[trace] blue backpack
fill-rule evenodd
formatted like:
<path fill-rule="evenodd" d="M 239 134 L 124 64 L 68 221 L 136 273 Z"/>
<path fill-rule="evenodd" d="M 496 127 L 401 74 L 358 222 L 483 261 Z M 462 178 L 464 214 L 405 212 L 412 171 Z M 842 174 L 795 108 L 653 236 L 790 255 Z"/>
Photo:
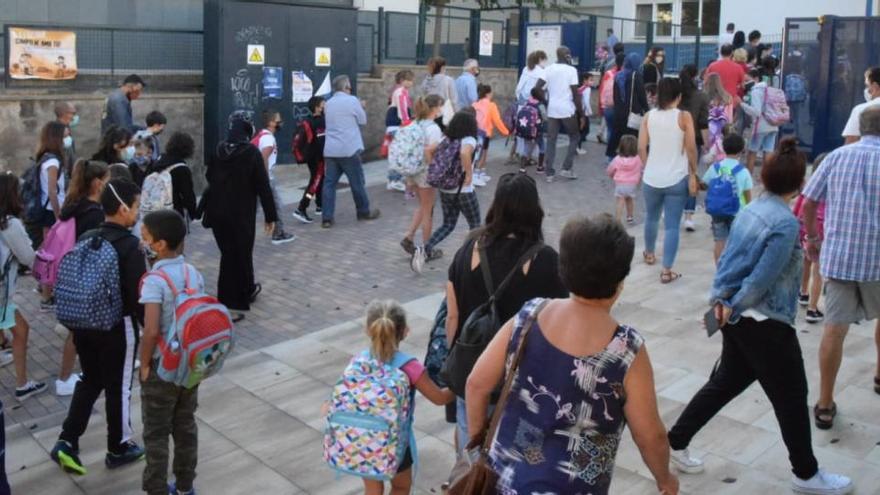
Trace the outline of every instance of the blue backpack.
<path fill-rule="evenodd" d="M 785 77 L 783 86 L 787 101 L 795 103 L 805 101 L 807 97 L 805 77 L 799 74 L 790 74 Z"/>
<path fill-rule="evenodd" d="M 42 165 L 48 160 L 53 158 L 61 161 L 58 157 L 51 153 L 45 153 L 37 160 L 31 160 L 31 163 L 22 176 L 22 202 L 24 206 L 24 217 L 31 221 L 39 220 L 48 204 L 48 197 L 46 202 L 42 202 L 41 171 Z M 60 192 L 60 182 L 58 186 Z"/>
<path fill-rule="evenodd" d="M 112 243 L 128 234 L 104 233 L 95 230 L 92 235 L 86 234 L 62 260 L 59 267 L 55 289 L 57 321 L 69 329 L 90 329 L 110 332 L 123 318 L 123 308 L 120 279 L 119 255 Z"/>
<path fill-rule="evenodd" d="M 744 169 L 743 164 L 738 164 L 731 169 L 726 168 L 722 168 L 720 163 L 715 163 L 713 166 L 717 175 L 710 181 L 705 202 L 707 213 L 713 216 L 723 216 L 732 217 L 736 215 L 740 208 L 740 202 L 739 193 L 737 189 L 736 175 Z"/>

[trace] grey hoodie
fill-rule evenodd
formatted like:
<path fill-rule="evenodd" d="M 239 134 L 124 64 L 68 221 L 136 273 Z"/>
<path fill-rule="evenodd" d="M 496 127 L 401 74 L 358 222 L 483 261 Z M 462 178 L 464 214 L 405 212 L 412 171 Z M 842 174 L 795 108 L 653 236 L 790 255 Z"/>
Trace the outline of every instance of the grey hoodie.
<path fill-rule="evenodd" d="M 31 242 L 22 223 L 18 218 L 10 216 L 7 220 L 7 229 L 0 231 L 0 270 L 2 270 L 6 263 L 11 258 L 8 275 L 4 283 L 0 283 L 0 304 L 8 304 L 15 291 L 19 265 L 31 267 L 34 261 L 35 255 Z"/>

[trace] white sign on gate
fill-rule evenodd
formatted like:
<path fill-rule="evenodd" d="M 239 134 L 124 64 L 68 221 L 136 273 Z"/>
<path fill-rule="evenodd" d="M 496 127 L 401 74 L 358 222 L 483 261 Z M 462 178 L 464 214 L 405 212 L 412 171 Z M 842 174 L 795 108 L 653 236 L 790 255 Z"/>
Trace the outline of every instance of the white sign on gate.
<path fill-rule="evenodd" d="M 561 44 L 561 25 L 551 25 L 549 26 L 530 26 L 527 28 L 526 51 L 526 55 L 535 52 L 533 51 L 542 50 L 547 54 L 549 61 L 556 61 L 556 50 Z"/>
<path fill-rule="evenodd" d="M 493 44 L 494 32 L 490 30 L 480 30 L 479 49 L 479 56 L 492 56 L 493 48 Z"/>

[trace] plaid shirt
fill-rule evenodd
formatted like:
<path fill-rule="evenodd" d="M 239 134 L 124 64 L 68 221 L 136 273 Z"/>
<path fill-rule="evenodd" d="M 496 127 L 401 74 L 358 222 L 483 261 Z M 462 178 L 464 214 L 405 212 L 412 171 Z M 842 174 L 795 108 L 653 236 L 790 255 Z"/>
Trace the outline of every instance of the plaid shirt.
<path fill-rule="evenodd" d="M 837 149 L 829 154 L 812 176 L 804 192 L 804 196 L 813 201 L 826 201 L 825 235 L 820 258 L 821 274 L 827 278 L 850 281 L 880 281 L 880 136 L 863 136 L 860 141 Z"/>

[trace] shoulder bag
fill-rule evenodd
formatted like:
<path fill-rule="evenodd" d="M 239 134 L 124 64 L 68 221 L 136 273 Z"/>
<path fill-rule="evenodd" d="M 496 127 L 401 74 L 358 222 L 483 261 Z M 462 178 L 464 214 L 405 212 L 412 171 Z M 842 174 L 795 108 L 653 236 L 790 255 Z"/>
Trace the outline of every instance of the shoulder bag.
<path fill-rule="evenodd" d="M 636 88 L 635 87 L 635 76 L 637 72 L 633 71 L 631 82 L 631 92 L 629 102 L 629 109 L 627 121 L 627 127 L 631 129 L 638 130 L 640 129 L 643 117 L 643 115 L 633 112 L 633 99 Z"/>
<path fill-rule="evenodd" d="M 497 493 L 497 485 L 499 477 L 492 467 L 489 458 L 489 452 L 496 433 L 507 402 L 512 384 L 523 355 L 528 335 L 540 312 L 546 305 L 549 299 L 542 302 L 528 318 L 522 327 L 520 339 L 514 358 L 507 373 L 500 399 L 497 404 L 488 427 L 479 435 L 475 436 L 453 469 L 452 478 L 446 495 L 493 495 Z M 476 456 L 475 462 L 470 460 Z"/>

